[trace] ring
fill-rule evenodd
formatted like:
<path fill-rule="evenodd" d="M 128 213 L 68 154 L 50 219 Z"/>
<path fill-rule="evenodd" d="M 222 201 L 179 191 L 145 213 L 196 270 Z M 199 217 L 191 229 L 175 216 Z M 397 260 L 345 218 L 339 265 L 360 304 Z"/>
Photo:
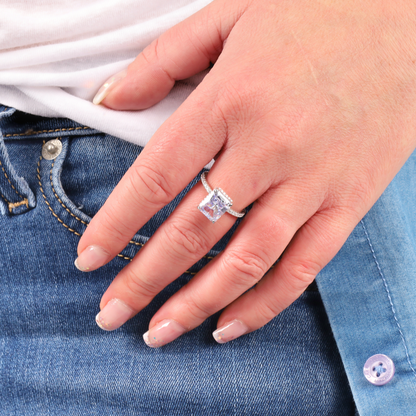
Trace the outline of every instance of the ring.
<path fill-rule="evenodd" d="M 233 202 L 231 198 L 220 188 L 211 189 L 206 180 L 206 172 L 203 172 L 201 176 L 201 181 L 208 194 L 199 205 L 198 208 L 211 222 L 215 223 L 223 214 L 227 212 L 235 217 L 240 218 L 245 215 L 245 211 L 241 212 L 237 212 L 231 209 Z"/>

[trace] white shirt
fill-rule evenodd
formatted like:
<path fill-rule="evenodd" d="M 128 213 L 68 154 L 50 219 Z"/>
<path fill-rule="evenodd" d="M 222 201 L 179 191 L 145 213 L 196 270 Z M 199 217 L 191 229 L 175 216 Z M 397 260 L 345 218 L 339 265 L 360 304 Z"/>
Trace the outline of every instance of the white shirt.
<path fill-rule="evenodd" d="M 212 0 L 22 0 L 0 0 L 0 103 L 33 114 L 48 117 L 65 117 L 128 141 L 144 146 L 162 123 L 174 112 L 201 80 L 204 73 L 183 82 L 177 82 L 170 94 L 158 104 L 147 110 L 119 112 L 92 104 L 93 97 L 102 84 L 115 73 L 127 67 L 144 48 L 166 30 L 207 5 Z"/>

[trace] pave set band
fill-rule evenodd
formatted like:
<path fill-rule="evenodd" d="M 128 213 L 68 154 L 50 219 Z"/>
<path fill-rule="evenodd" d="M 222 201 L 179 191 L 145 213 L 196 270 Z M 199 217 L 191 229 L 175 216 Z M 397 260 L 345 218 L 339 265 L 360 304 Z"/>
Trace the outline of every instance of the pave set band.
<path fill-rule="evenodd" d="M 237 212 L 231 209 L 233 202 L 231 198 L 220 188 L 216 188 L 212 190 L 207 182 L 206 177 L 206 172 L 203 172 L 201 176 L 201 181 L 208 194 L 199 205 L 198 208 L 210 221 L 214 223 L 226 212 L 238 218 L 245 216 L 245 211 L 241 212 Z"/>

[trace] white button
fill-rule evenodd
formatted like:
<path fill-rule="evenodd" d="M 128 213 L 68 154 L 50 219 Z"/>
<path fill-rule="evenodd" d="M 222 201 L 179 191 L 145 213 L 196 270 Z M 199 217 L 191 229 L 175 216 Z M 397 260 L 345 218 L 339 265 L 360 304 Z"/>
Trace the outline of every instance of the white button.
<path fill-rule="evenodd" d="M 395 367 L 393 362 L 388 356 L 381 354 L 377 354 L 370 357 L 366 362 L 363 369 L 364 375 L 369 382 L 375 385 L 379 386 L 387 384 L 393 377 L 395 372 Z"/>

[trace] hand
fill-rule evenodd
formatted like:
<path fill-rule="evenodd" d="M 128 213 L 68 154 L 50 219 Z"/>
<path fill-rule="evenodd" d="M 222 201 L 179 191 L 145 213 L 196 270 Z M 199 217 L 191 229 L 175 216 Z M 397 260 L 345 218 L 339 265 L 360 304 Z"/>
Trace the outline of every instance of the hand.
<path fill-rule="evenodd" d="M 101 94 L 107 107 L 119 110 L 143 109 L 155 104 L 168 94 L 175 81 L 189 77 L 215 63 L 208 75 L 184 103 L 159 129 L 90 223 L 78 246 L 78 267 L 94 269 L 110 261 L 154 214 L 174 198 L 214 156 L 217 160 L 206 178 L 212 188 L 221 187 L 234 199 L 233 210 L 238 211 L 255 201 L 224 251 L 163 305 L 151 320 L 145 339 L 150 346 L 160 346 L 201 324 L 207 317 L 223 308 L 214 337 L 219 342 L 225 342 L 263 326 L 294 301 L 339 250 L 355 226 L 371 207 L 416 147 L 416 52 L 415 3 L 410 1 L 367 0 L 355 1 L 216 0 L 207 7 L 168 31 L 146 48 L 128 68 L 127 75 Z M 185 197 L 174 212 L 130 263 L 116 277 L 103 296 L 97 323 L 105 329 L 115 329 L 144 308 L 155 295 L 202 257 L 233 225 L 236 217 L 226 214 L 214 225 L 196 208 L 208 193 L 199 182 Z M 285 251 L 276 267 L 267 271 Z"/>

